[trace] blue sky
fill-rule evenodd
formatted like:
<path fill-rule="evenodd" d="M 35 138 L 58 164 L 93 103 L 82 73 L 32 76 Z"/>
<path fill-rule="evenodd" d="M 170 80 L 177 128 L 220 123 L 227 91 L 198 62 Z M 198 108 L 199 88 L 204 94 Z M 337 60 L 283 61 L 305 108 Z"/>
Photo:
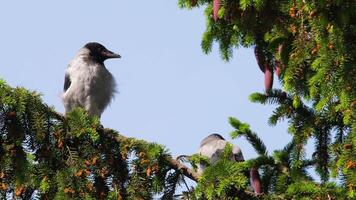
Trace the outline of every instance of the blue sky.
<path fill-rule="evenodd" d="M 102 122 L 105 127 L 116 129 L 125 135 L 163 144 L 172 152 L 173 156 L 195 153 L 202 138 L 211 133 L 219 133 L 228 139 L 232 128 L 228 122 L 228 117 L 233 116 L 250 124 L 252 129 L 262 138 L 270 152 L 283 146 L 290 140 L 285 122 L 274 127 L 268 126 L 267 120 L 274 107 L 248 102 L 248 95 L 257 91 L 262 92 L 264 88 L 263 76 L 256 63 L 252 49 L 240 49 L 234 52 L 234 58 L 228 63 L 221 60 L 216 46 L 211 54 L 205 56 L 200 47 L 201 36 L 205 28 L 205 20 L 202 9 L 182 10 L 177 7 L 177 0 L 135 1 L 125 1 L 121 0 L 105 1 L 64 0 L 52 2 L 43 0 L 31 1 L 0 1 L 0 11 L 1 41 L 0 56 L 2 61 L 0 65 L 0 76 L 13 86 L 22 86 L 41 93 L 45 102 L 54 106 L 59 113 L 64 111 L 59 97 L 62 90 L 66 66 L 80 48 L 89 41 L 98 41 L 109 49 L 122 55 L 122 59 L 107 60 L 106 65 L 116 79 L 119 92 L 113 102 L 102 115 Z M 254 158 L 256 154 L 247 142 L 240 138 L 232 142 L 241 147 L 245 158 Z"/>

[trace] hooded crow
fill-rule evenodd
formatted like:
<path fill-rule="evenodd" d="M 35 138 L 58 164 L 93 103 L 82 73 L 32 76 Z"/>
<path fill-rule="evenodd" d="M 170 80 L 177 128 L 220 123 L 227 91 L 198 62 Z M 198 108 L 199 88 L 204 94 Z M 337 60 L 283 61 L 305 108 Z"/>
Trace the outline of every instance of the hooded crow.
<path fill-rule="evenodd" d="M 224 139 L 221 135 L 214 133 L 204 138 L 200 144 L 200 149 L 199 147 L 198 153 L 203 156 L 207 157 L 212 164 L 219 160 L 222 155 L 223 155 L 225 147 L 225 146 L 230 143 Z M 251 185 L 253 188 L 256 194 L 260 194 L 261 192 L 261 188 L 260 177 L 257 168 L 252 168 L 247 176 L 250 176 L 251 181 Z M 232 161 L 240 162 L 244 161 L 244 158 L 242 154 L 241 149 L 237 146 L 232 144 L 232 153 L 231 157 L 230 157 Z M 200 164 L 198 167 L 198 173 L 202 173 L 205 167 L 204 165 Z"/>
<path fill-rule="evenodd" d="M 225 146 L 230 143 L 227 141 L 219 134 L 214 133 L 204 138 L 200 144 L 200 149 L 199 147 L 198 153 L 203 156 L 205 156 L 209 158 L 210 163 L 215 163 L 223 154 L 225 147 Z M 241 151 L 239 147 L 235 145 L 232 145 L 232 151 L 231 160 L 238 161 L 238 162 L 243 161 L 244 161 L 244 158 Z M 206 166 L 200 165 L 199 168 L 199 172 L 203 172 L 202 171 L 205 167 Z"/>
<path fill-rule="evenodd" d="M 90 42 L 80 49 L 73 59 L 70 62 L 67 68 L 65 75 L 64 87 L 63 91 L 62 98 L 66 113 L 77 107 L 82 107 L 87 111 L 89 115 L 94 116 L 94 115 L 100 117 L 104 110 L 110 102 L 113 97 L 115 92 L 116 85 L 113 75 L 105 68 L 104 62 L 106 59 L 115 58 L 120 58 L 121 56 L 108 50 L 102 45 L 96 42 Z"/>

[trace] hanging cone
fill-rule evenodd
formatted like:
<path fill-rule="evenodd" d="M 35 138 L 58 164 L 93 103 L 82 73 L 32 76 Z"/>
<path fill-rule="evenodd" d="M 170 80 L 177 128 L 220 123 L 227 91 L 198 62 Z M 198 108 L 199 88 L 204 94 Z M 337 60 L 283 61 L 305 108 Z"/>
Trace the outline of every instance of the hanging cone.
<path fill-rule="evenodd" d="M 263 56 L 261 52 L 257 47 L 257 45 L 254 50 L 256 60 L 259 67 L 262 72 L 264 73 L 265 71 L 264 63 L 265 63 Z"/>
<path fill-rule="evenodd" d="M 268 65 L 265 65 L 265 88 L 266 92 L 270 91 L 272 89 L 273 83 L 273 68 Z"/>
<path fill-rule="evenodd" d="M 251 167 L 250 174 L 251 180 L 251 184 L 253 188 L 255 193 L 258 194 L 262 193 L 261 192 L 261 187 L 260 176 L 258 171 L 257 168 L 253 167 L 252 169 Z"/>
<path fill-rule="evenodd" d="M 213 0 L 213 17 L 216 22 L 218 19 L 218 13 L 220 6 L 220 0 Z"/>

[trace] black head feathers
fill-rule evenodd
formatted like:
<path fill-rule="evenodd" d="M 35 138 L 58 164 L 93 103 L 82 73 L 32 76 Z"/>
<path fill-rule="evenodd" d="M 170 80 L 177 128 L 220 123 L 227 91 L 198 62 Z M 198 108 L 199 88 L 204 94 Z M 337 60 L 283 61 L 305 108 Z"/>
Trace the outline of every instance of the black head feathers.
<path fill-rule="evenodd" d="M 88 49 L 90 51 L 90 55 L 92 58 L 94 60 L 98 62 L 103 63 L 106 59 L 113 58 L 120 58 L 122 57 L 118 54 L 112 52 L 107 49 L 102 44 L 95 42 L 89 42 L 91 43 L 87 43 L 84 47 Z"/>

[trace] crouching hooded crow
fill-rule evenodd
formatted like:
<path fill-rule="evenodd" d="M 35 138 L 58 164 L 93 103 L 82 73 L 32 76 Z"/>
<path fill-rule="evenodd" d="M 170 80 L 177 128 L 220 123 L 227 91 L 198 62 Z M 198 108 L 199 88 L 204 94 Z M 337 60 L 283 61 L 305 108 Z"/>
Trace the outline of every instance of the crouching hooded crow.
<path fill-rule="evenodd" d="M 225 147 L 225 146 L 230 143 L 224 139 L 221 135 L 217 134 L 212 134 L 204 138 L 200 144 L 200 147 L 198 151 L 199 154 L 208 158 L 209 158 L 210 163 L 213 163 L 217 161 L 223 154 Z M 256 194 L 260 194 L 261 192 L 261 186 L 259 174 L 257 169 L 256 168 L 252 168 L 249 173 L 251 181 L 251 185 L 253 188 Z M 241 150 L 238 146 L 234 145 L 232 145 L 232 151 L 231 160 L 233 161 L 240 162 L 244 161 L 244 158 L 242 154 Z M 198 170 L 199 173 L 202 173 L 202 170 L 204 170 L 205 166 L 200 164 Z"/>

